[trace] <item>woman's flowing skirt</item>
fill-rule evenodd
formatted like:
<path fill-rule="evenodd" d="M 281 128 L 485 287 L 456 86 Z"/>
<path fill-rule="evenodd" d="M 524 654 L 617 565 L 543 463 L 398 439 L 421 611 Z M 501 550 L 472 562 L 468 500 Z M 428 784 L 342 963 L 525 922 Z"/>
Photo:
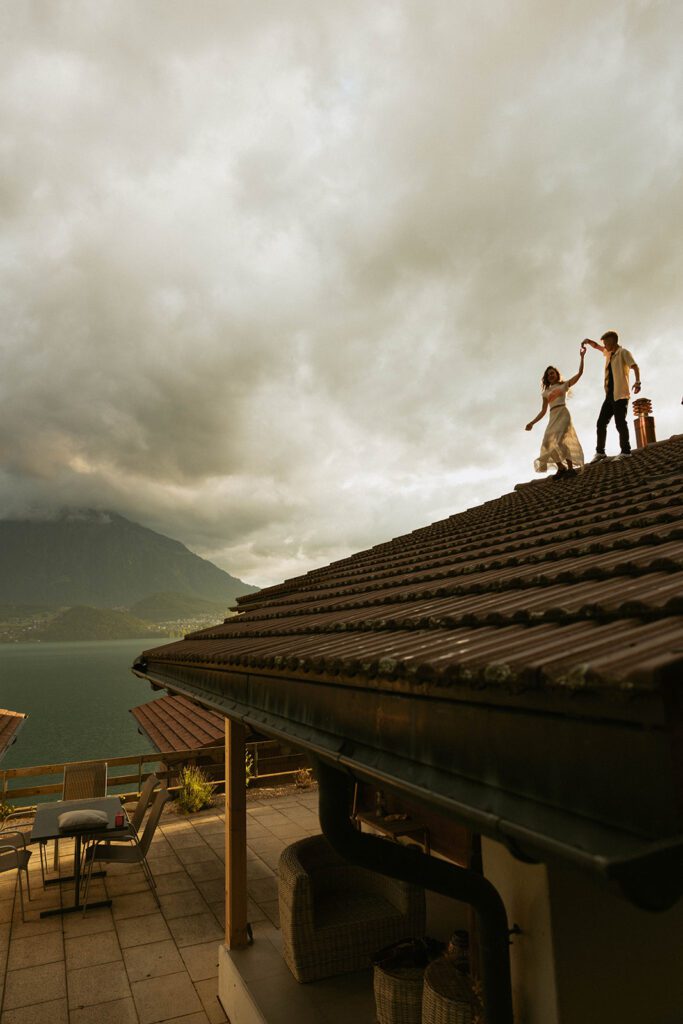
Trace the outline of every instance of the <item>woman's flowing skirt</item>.
<path fill-rule="evenodd" d="M 542 441 L 540 453 L 534 464 L 536 472 L 546 472 L 550 465 L 565 464 L 569 459 L 575 468 L 584 465 L 584 456 L 583 451 L 573 426 L 570 414 L 566 405 L 560 405 L 550 410 L 549 422 Z"/>

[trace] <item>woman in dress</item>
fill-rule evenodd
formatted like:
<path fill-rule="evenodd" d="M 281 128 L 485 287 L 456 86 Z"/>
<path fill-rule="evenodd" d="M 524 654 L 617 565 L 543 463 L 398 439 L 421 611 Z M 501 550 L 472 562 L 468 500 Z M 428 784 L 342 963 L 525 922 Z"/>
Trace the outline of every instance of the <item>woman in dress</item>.
<path fill-rule="evenodd" d="M 536 472 L 546 472 L 550 463 L 557 466 L 557 476 L 573 474 L 578 467 L 584 466 L 584 455 L 572 423 L 571 417 L 566 405 L 566 397 L 568 389 L 578 382 L 584 371 L 585 345 L 582 344 L 580 351 L 580 364 L 578 372 L 566 382 L 562 380 L 561 374 L 555 367 L 549 366 L 543 374 L 541 386 L 542 394 L 542 408 L 538 415 L 526 425 L 526 430 L 530 431 L 535 423 L 542 419 L 549 408 L 549 421 L 542 441 L 540 453 L 534 464 Z"/>

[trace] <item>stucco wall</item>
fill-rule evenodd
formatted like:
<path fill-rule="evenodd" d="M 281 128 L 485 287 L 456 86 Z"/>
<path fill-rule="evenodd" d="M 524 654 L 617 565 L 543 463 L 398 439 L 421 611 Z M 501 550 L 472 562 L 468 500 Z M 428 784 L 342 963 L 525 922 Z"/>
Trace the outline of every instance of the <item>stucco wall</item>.
<path fill-rule="evenodd" d="M 639 910 L 598 881 L 571 868 L 550 867 L 549 886 L 556 958 L 556 974 L 560 1024 L 681 1024 L 683 1020 L 683 900 L 668 912 L 656 914 Z"/>
<path fill-rule="evenodd" d="M 516 922 L 522 930 L 522 934 L 514 937 L 510 950 L 515 1024 L 562 1024 L 557 1011 L 553 948 L 547 871 L 543 865 L 527 865 L 515 859 L 501 844 L 483 838 L 482 845 L 484 874 L 498 890 L 505 904 L 510 926 Z M 601 1024 L 612 1024 L 606 1019 Z"/>

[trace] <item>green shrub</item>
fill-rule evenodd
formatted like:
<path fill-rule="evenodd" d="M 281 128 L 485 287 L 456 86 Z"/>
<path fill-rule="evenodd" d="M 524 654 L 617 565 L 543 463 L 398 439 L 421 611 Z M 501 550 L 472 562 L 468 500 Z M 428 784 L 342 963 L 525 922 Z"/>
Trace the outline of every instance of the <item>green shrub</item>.
<path fill-rule="evenodd" d="M 254 758 L 248 749 L 245 755 L 245 773 L 246 787 L 248 787 L 250 783 L 255 776 L 254 767 Z"/>
<path fill-rule="evenodd" d="M 212 805 L 214 785 L 208 778 L 201 768 L 189 765 L 181 769 L 179 779 L 180 787 L 178 793 L 178 807 L 185 813 L 192 813 Z"/>
<path fill-rule="evenodd" d="M 0 800 L 0 824 L 4 824 L 6 821 L 14 811 L 14 807 L 7 802 Z"/>

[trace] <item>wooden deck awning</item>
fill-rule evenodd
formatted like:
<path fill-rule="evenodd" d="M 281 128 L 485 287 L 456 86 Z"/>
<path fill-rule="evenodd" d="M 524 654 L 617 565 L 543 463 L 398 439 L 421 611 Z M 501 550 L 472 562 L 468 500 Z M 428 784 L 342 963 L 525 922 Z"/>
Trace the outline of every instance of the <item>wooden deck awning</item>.
<path fill-rule="evenodd" d="M 211 747 L 224 744 L 225 726 L 224 716 L 214 711 L 209 711 L 183 696 L 172 695 L 160 698 L 131 709 L 131 713 L 138 723 L 140 729 L 161 753 L 176 752 L 203 747 Z"/>
<path fill-rule="evenodd" d="M 24 724 L 28 716 L 24 713 L 4 709 L 0 709 L 0 760 L 8 749 L 15 741 L 19 731 Z"/>

